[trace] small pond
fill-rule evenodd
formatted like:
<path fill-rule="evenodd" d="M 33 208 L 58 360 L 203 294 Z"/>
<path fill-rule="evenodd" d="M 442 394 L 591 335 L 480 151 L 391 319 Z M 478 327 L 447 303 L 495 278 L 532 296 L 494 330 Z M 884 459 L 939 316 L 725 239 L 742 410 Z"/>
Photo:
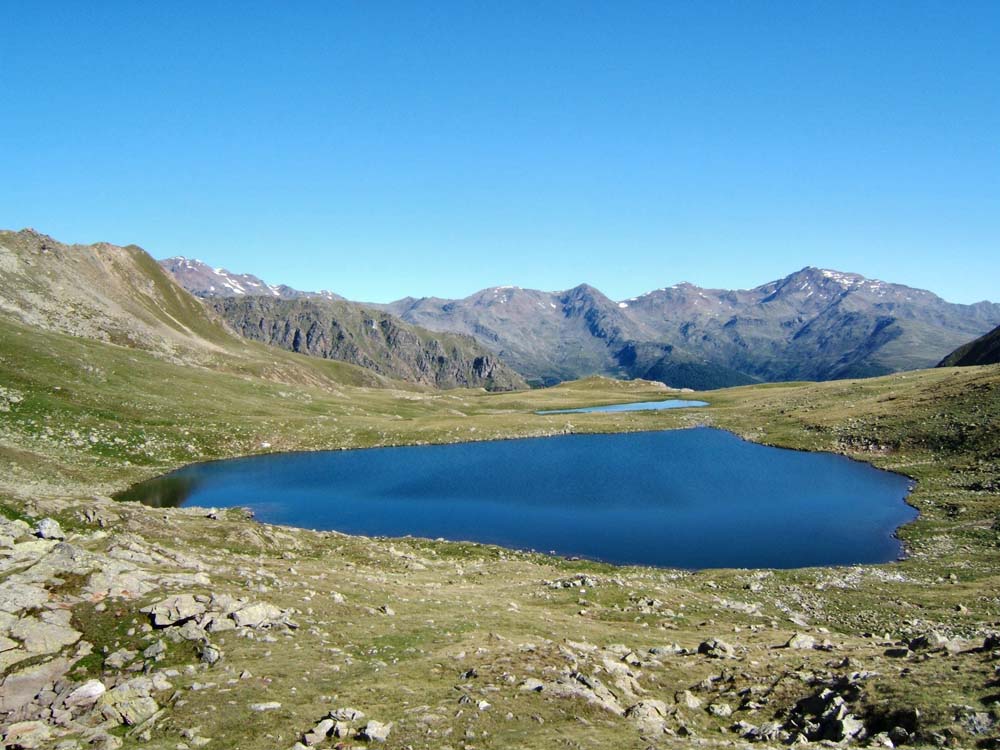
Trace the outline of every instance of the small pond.
<path fill-rule="evenodd" d="M 907 478 L 832 454 L 797 452 L 753 444 L 714 428 L 669 431 L 569 436 L 443 445 L 268 455 L 193 465 L 138 485 L 118 497 L 157 506 L 250 507 L 263 522 L 378 536 L 413 536 L 475 541 L 619 563 L 688 568 L 727 567 L 788 567 L 887 562 L 902 554 L 894 531 L 917 515 L 904 501 L 912 484 Z"/>
<path fill-rule="evenodd" d="M 544 415 L 602 412 L 623 412 L 640 411 L 663 410 L 683 408 L 709 406 L 708 402 L 695 400 L 671 399 L 671 400 L 639 402 L 554 410 L 536 411 L 535 414 Z"/>

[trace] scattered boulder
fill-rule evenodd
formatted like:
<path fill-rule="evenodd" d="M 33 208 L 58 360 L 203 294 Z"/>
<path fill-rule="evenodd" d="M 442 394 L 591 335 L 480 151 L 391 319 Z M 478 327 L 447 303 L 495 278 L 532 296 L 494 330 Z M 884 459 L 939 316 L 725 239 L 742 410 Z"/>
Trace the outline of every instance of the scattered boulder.
<path fill-rule="evenodd" d="M 3 736 L 3 748 L 18 748 L 25 750 L 48 747 L 51 737 L 51 728 L 41 721 L 21 721 L 8 726 Z"/>
<path fill-rule="evenodd" d="M 341 708 L 330 712 L 329 717 L 335 721 L 350 722 L 359 722 L 365 718 L 365 714 L 359 710 L 352 708 Z"/>
<path fill-rule="evenodd" d="M 231 617 L 238 627 L 260 628 L 281 622 L 283 618 L 283 611 L 271 604 L 258 602 L 246 606 L 232 613 Z"/>
<path fill-rule="evenodd" d="M 705 655 L 711 658 L 735 658 L 736 654 L 736 650 L 733 646 L 722 640 L 717 638 L 713 638 L 699 644 L 698 653 Z"/>
<path fill-rule="evenodd" d="M 183 594 L 168 597 L 139 611 L 150 615 L 154 627 L 161 628 L 179 624 L 205 613 L 206 609 L 205 605 L 199 602 L 191 594 Z"/>
<path fill-rule="evenodd" d="M 809 650 L 815 648 L 816 644 L 815 638 L 807 634 L 801 633 L 796 633 L 785 643 L 785 648 L 801 650 Z"/>
<path fill-rule="evenodd" d="M 206 642 L 202 646 L 200 652 L 200 661 L 211 666 L 215 664 L 222 659 L 223 653 L 221 649 L 214 645 Z"/>
<path fill-rule="evenodd" d="M 359 738 L 373 742 L 377 742 L 381 743 L 387 741 L 391 731 L 392 723 L 384 723 L 370 719 L 365 726 L 359 731 Z"/>
<path fill-rule="evenodd" d="M 65 535 L 61 528 L 60 524 L 55 520 L 51 518 L 43 518 L 37 524 L 34 533 L 38 538 L 49 540 L 61 540 L 65 539 Z"/>
<path fill-rule="evenodd" d="M 678 704 L 692 710 L 696 710 L 702 707 L 702 701 L 689 690 L 685 690 L 675 694 L 675 699 Z"/>
<path fill-rule="evenodd" d="M 98 702 L 101 708 L 101 713 L 107 720 L 130 726 L 135 726 L 152 717 L 160 708 L 150 694 L 152 683 L 148 678 L 137 678 L 117 686 L 101 695 Z"/>
<path fill-rule="evenodd" d="M 643 700 L 626 709 L 625 716 L 635 721 L 641 730 L 656 734 L 662 733 L 666 725 L 666 719 L 669 714 L 669 709 L 663 701 L 655 700 Z"/>
<path fill-rule="evenodd" d="M 106 691 L 105 685 L 99 680 L 93 679 L 84 683 L 72 691 L 66 698 L 64 702 L 67 707 L 88 707 L 97 702 Z"/>
<path fill-rule="evenodd" d="M 326 739 L 332 731 L 335 725 L 334 719 L 326 718 L 318 723 L 312 730 L 303 736 L 303 743 L 310 747 L 318 744 Z"/>
<path fill-rule="evenodd" d="M 728 703 L 722 702 L 710 704 L 707 708 L 708 713 L 714 716 L 722 718 L 727 718 L 731 716 L 733 712 L 732 708 Z"/>

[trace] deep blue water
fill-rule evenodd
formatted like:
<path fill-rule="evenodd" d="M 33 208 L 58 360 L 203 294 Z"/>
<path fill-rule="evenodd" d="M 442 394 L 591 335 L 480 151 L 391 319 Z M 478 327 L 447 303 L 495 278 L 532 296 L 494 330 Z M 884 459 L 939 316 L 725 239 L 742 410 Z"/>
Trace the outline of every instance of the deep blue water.
<path fill-rule="evenodd" d="M 622 412 L 656 410 L 709 406 L 708 402 L 693 400 L 674 399 L 660 401 L 638 402 L 567 409 L 540 411 L 534 412 L 539 415 L 602 412 Z"/>
<path fill-rule="evenodd" d="M 752 444 L 719 429 L 697 429 L 605 435 L 580 435 L 445 445 L 270 455 L 194 465 L 132 488 L 121 497 L 157 505 L 248 506 L 265 522 L 369 535 L 437 537 L 476 541 L 614 562 L 689 568 L 724 567 L 783 567 L 884 562 L 898 558 L 902 550 L 893 530 L 916 517 L 916 511 L 904 503 L 911 480 L 837 455 L 791 451 Z"/>

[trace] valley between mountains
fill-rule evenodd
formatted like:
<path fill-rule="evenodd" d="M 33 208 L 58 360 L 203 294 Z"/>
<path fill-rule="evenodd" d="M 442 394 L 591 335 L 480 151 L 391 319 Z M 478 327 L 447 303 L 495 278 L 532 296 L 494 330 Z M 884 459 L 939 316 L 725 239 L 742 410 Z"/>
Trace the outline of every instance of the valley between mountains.
<path fill-rule="evenodd" d="M 495 288 L 461 301 L 409 301 L 381 307 L 266 287 L 260 293 L 204 295 L 135 246 L 69 245 L 28 230 L 0 233 L 0 726 L 6 748 L 95 748 L 632 748 L 829 746 L 990 748 L 1000 742 L 1000 369 L 996 364 L 933 367 L 950 352 L 1000 323 L 996 304 L 951 305 L 928 293 L 813 268 L 744 293 L 679 287 L 616 303 L 587 286 L 555 294 Z M 261 524 L 237 509 L 155 508 L 110 498 L 138 481 L 196 462 L 256 454 L 679 428 L 716 426 L 758 443 L 837 453 L 912 477 L 919 519 L 897 531 L 907 556 L 891 564 L 773 570 L 620 567 L 486 545 L 417 538 L 372 538 Z M 670 411 L 539 415 L 535 411 L 679 397 L 679 374 L 705 379 L 693 395 L 710 406 Z M 567 381 L 528 391 L 522 382 Z M 606 376 L 640 373 L 647 378 L 619 381 Z M 785 380 L 726 387 L 727 381 Z"/>

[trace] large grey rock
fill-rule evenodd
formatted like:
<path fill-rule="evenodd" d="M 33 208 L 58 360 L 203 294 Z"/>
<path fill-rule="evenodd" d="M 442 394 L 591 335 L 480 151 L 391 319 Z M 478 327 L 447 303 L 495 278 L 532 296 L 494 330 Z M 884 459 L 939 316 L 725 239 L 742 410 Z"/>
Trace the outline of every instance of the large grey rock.
<path fill-rule="evenodd" d="M 359 736 L 363 739 L 374 742 L 385 742 L 388 738 L 391 731 L 392 723 L 384 723 L 370 719 L 365 726 L 360 730 Z"/>
<path fill-rule="evenodd" d="M 624 709 L 614 694 L 597 678 L 578 672 L 572 672 L 559 678 L 554 682 L 545 684 L 545 692 L 557 697 L 572 698 L 581 698 L 610 712 L 620 716 L 624 714 Z"/>
<path fill-rule="evenodd" d="M 10 629 L 10 635 L 22 641 L 26 651 L 33 654 L 45 654 L 54 653 L 66 646 L 71 645 L 79 640 L 82 634 L 73 628 L 53 623 L 45 622 L 29 616 L 21 619 Z"/>
<path fill-rule="evenodd" d="M 197 601 L 191 594 L 182 594 L 168 597 L 152 605 L 139 610 L 150 615 L 155 627 L 165 627 L 183 622 L 197 616 L 204 614 L 207 606 Z"/>
<path fill-rule="evenodd" d="M 27 609 L 32 609 L 40 607 L 48 601 L 50 595 L 41 587 L 8 579 L 0 584 L 0 612 L 5 612 L 11 614 L 17 614 Z"/>
<path fill-rule="evenodd" d="M 626 709 L 625 716 L 636 722 L 642 731 L 655 734 L 662 733 L 666 725 L 666 718 L 670 711 L 663 701 L 649 699 L 638 702 Z"/>
<path fill-rule="evenodd" d="M 699 644 L 698 653 L 706 655 L 712 658 L 735 658 L 736 652 L 734 647 L 721 639 L 713 638 Z"/>
<path fill-rule="evenodd" d="M 64 702 L 67 707 L 84 707 L 92 705 L 106 693 L 106 686 L 99 680 L 93 679 L 86 682 L 72 691 L 66 698 Z"/>
<path fill-rule="evenodd" d="M 303 736 L 303 743 L 307 746 L 312 746 L 324 741 L 328 737 L 335 725 L 334 719 L 327 718 L 322 720 L 309 732 Z"/>
<path fill-rule="evenodd" d="M 268 603 L 252 603 L 232 613 L 232 618 L 238 627 L 246 627 L 257 628 L 280 622 L 284 619 L 282 610 Z"/>
<path fill-rule="evenodd" d="M 149 693 L 151 688 L 151 681 L 145 678 L 139 678 L 122 684 L 103 694 L 98 700 L 98 704 L 105 719 L 130 726 L 134 726 L 141 723 L 156 714 L 159 709 L 157 702 Z"/>
<path fill-rule="evenodd" d="M 34 534 L 41 539 L 54 540 L 60 540 L 65 539 L 65 535 L 57 521 L 51 518 L 43 518 L 37 523 Z"/>
<path fill-rule="evenodd" d="M 683 706 L 689 709 L 695 710 L 700 709 L 702 705 L 702 701 L 689 690 L 679 691 L 675 696 L 675 699 L 679 705 Z"/>
<path fill-rule="evenodd" d="M 815 640 L 811 635 L 800 633 L 796 633 L 786 642 L 785 647 L 791 649 L 797 649 L 804 650 L 813 649 L 816 644 Z"/>
<path fill-rule="evenodd" d="M 59 658 L 26 668 L 8 675 L 0 686 L 0 713 L 11 712 L 30 702 L 40 691 L 51 687 L 66 674 L 70 665 L 69 659 Z"/>
<path fill-rule="evenodd" d="M 5 730 L 3 748 L 19 748 L 23 750 L 31 750 L 48 747 L 51 739 L 51 729 L 44 723 L 40 721 L 22 721 L 11 725 Z"/>

